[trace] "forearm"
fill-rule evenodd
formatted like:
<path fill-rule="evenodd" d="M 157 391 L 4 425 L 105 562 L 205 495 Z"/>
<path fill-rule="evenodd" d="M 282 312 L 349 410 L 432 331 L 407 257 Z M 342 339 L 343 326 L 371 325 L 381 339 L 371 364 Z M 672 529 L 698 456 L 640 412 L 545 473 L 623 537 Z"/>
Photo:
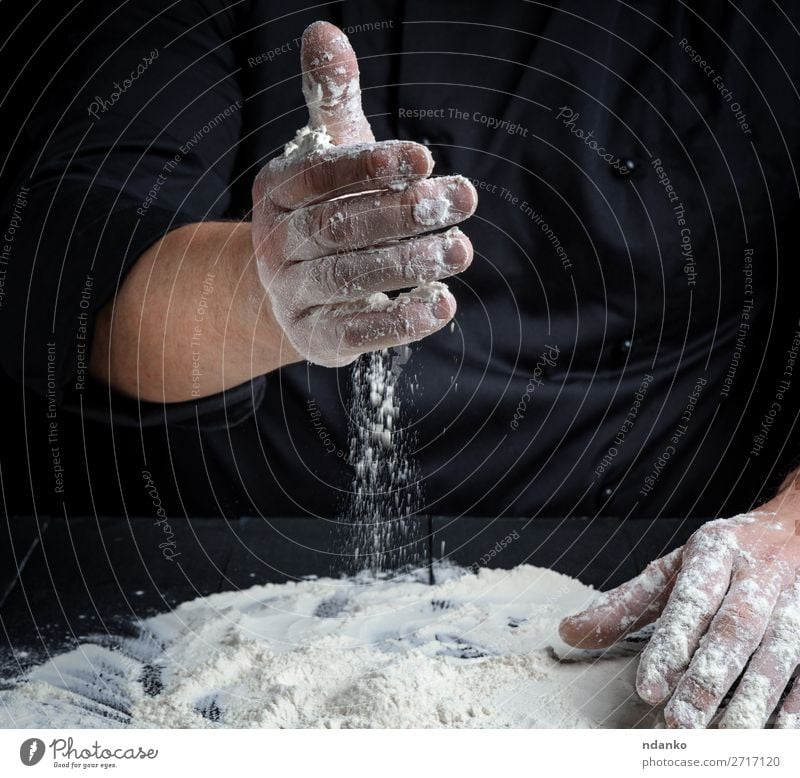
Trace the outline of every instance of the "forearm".
<path fill-rule="evenodd" d="M 116 297 L 105 306 L 96 317 L 90 364 L 92 376 L 124 394 L 152 402 L 177 402 L 212 395 L 299 359 L 273 318 L 267 296 L 259 280 L 253 256 L 250 223 L 206 222 L 174 229 L 142 255 L 127 276 Z"/>

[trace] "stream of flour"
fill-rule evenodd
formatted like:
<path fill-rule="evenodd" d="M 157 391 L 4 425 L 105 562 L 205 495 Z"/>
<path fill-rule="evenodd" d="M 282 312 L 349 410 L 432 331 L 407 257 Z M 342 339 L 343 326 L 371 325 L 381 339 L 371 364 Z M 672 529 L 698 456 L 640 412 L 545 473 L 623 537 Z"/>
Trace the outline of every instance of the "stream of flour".
<path fill-rule="evenodd" d="M 396 571 L 419 563 L 420 544 L 424 530 L 417 515 L 422 503 L 421 487 L 410 451 L 409 432 L 401 425 L 401 394 L 398 380 L 409 351 L 408 347 L 369 353 L 358 360 L 352 368 L 352 404 L 350 418 L 350 459 L 354 473 L 351 491 L 340 522 L 344 535 L 343 541 L 344 551 L 350 558 L 352 571 L 368 569 L 375 573 Z"/>

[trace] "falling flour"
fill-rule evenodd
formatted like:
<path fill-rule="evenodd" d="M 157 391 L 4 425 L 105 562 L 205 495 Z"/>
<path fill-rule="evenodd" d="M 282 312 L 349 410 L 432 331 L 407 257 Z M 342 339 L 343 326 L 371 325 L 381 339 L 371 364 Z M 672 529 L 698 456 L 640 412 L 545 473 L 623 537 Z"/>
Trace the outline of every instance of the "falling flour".
<path fill-rule="evenodd" d="M 350 459 L 354 475 L 351 489 L 340 518 L 341 552 L 350 557 L 352 571 L 367 568 L 374 572 L 402 568 L 416 563 L 421 531 L 416 515 L 421 503 L 420 483 L 409 450 L 409 440 L 399 423 L 398 348 L 368 353 L 353 363 L 351 376 L 352 400 L 349 425 Z M 381 313 L 395 313 L 414 302 L 432 306 L 447 295 L 447 285 L 436 281 L 424 282 L 392 297 L 380 291 L 337 305 L 332 314 L 337 317 Z M 352 156 L 375 144 L 334 146 L 325 126 L 313 123 L 298 130 L 294 139 L 285 145 L 283 157 L 271 164 L 284 166 L 300 159 L 315 159 L 323 155 Z M 413 218 L 419 224 L 432 228 L 446 225 L 451 205 L 446 197 L 420 200 L 413 208 Z M 310 107 L 322 101 L 323 89 L 307 74 L 303 85 L 312 119 L 316 113 Z M 351 99 L 354 84 L 337 91 L 327 84 L 332 101 Z M 440 255 L 451 245 L 457 231 L 447 232 L 438 250 Z M 347 217 L 342 209 L 331 216 L 329 225 L 334 228 Z M 376 263 L 382 258 L 379 249 L 370 255 Z M 373 206 L 380 207 L 381 201 L 376 191 Z M 389 188 L 398 190 L 403 188 L 389 180 Z M 375 327 L 397 326 L 383 321 Z"/>
<path fill-rule="evenodd" d="M 351 375 L 352 397 L 349 425 L 350 441 L 350 462 L 353 468 L 353 481 L 339 524 L 342 534 L 341 551 L 350 558 L 352 571 L 367 568 L 374 572 L 400 569 L 416 564 L 422 530 L 421 522 L 416 516 L 422 502 L 421 487 L 409 449 L 408 433 L 400 424 L 400 398 L 398 386 L 403 349 L 391 349 L 369 353 L 354 363 Z M 389 302 L 388 306 L 381 301 L 375 302 L 384 310 L 389 306 L 402 303 Z"/>
<path fill-rule="evenodd" d="M 14 688 L 0 692 L 0 727 L 229 727 L 233 728 L 366 727 L 641 727 L 659 725 L 659 713 L 637 699 L 634 689 L 637 656 L 616 654 L 589 661 L 558 662 L 552 648 L 561 645 L 556 630 L 559 617 L 584 607 L 596 593 L 578 581 L 544 569 L 522 566 L 510 571 L 481 569 L 477 574 L 450 567 L 436 569 L 437 584 L 428 586 L 427 570 L 384 581 L 370 576 L 271 584 L 195 600 L 140 623 L 138 637 L 87 642 L 16 679 L 6 679 Z"/>
<path fill-rule="evenodd" d="M 370 352 L 354 361 L 351 374 L 352 400 L 349 424 L 350 460 L 354 474 L 350 493 L 339 522 L 344 531 L 343 553 L 351 557 L 353 571 L 366 567 L 374 572 L 402 568 L 416 563 L 420 528 L 415 517 L 421 503 L 420 483 L 409 450 L 409 440 L 399 423 L 400 408 L 398 382 L 400 362 L 398 348 Z M 302 87 L 309 113 L 309 121 L 284 148 L 283 156 L 269 163 L 277 169 L 327 156 L 331 158 L 352 157 L 372 148 L 393 143 L 335 143 L 324 121 L 335 112 L 338 122 L 332 129 L 341 140 L 363 117 L 358 76 L 347 80 L 327 76 L 319 66 L 334 59 L 338 50 L 347 49 L 347 39 L 339 33 L 327 41 L 331 49 L 320 52 L 303 72 Z M 405 328 L 402 309 L 418 302 L 433 308 L 448 292 L 446 284 L 413 277 L 418 271 L 411 260 L 404 270 L 420 285 L 392 297 L 380 292 L 356 297 L 335 307 L 332 315 L 353 317 L 374 314 L 401 314 L 390 317 L 373 317 L 376 338 Z M 420 200 L 411 208 L 414 222 L 430 229 L 446 226 L 450 215 L 450 200 L 445 195 Z M 367 195 L 373 197 L 373 208 L 383 207 L 379 188 L 401 191 L 406 187 L 406 179 L 396 180 L 386 171 L 377 171 L 376 191 Z M 457 232 L 447 232 L 433 257 L 440 268 L 444 251 L 451 246 Z M 331 233 L 348 217 L 344 206 L 328 219 Z M 365 252 L 377 267 L 382 260 L 381 247 Z M 402 177 L 410 175 L 412 171 L 405 160 L 398 171 Z M 455 180 L 448 185 L 451 191 L 461 183 Z M 345 76 L 346 69 L 336 69 L 336 76 Z M 331 200 L 346 203 L 346 197 Z M 372 236 L 364 235 L 366 244 Z"/>

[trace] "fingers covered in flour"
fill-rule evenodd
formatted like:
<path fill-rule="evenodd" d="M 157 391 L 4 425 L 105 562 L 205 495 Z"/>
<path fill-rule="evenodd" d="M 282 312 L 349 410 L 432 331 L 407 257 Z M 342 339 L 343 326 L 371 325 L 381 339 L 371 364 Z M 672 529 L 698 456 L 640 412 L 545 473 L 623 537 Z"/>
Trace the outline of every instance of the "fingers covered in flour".
<path fill-rule="evenodd" d="M 739 684 L 720 721 L 720 726 L 724 728 L 760 728 L 764 726 L 777 705 L 781 696 L 790 684 L 792 676 L 800 664 L 800 578 L 793 585 L 782 592 L 773 610 L 760 645 L 750 661 L 745 674 Z M 784 702 L 775 725 L 780 726 L 781 717 L 791 719 L 791 693 Z M 800 727 L 800 688 L 795 691 L 797 708 L 793 712 L 796 716 L 794 727 Z"/>
<path fill-rule="evenodd" d="M 650 640 L 641 655 L 637 676 L 637 690 L 642 699 L 653 704 L 664 702 L 687 667 L 702 637 L 722 602 L 729 584 L 736 540 L 723 530 L 705 526 L 692 535 L 684 548 L 682 565 L 667 603 Z"/>
<path fill-rule="evenodd" d="M 444 233 L 410 239 L 361 251 L 330 255 L 317 260 L 294 263 L 285 270 L 279 282 L 286 295 L 294 293 L 298 296 L 298 305 L 315 306 L 354 300 L 374 293 L 401 290 L 417 284 L 442 280 L 466 269 L 472 261 L 473 251 L 469 239 L 456 227 Z"/>
<path fill-rule="evenodd" d="M 477 204 L 477 195 L 471 183 L 460 175 L 419 181 L 401 192 L 377 192 L 313 205 L 290 212 L 279 220 L 276 227 L 276 242 L 284 247 L 284 260 L 295 261 L 316 259 L 337 252 L 363 249 L 384 241 L 409 237 L 460 223 L 473 213 Z"/>
<path fill-rule="evenodd" d="M 686 672 L 681 678 L 664 712 L 666 725 L 677 728 L 704 728 L 709 724 L 725 694 L 729 691 L 762 639 L 771 613 L 780 593 L 780 583 L 769 568 L 755 569 L 748 565 L 742 565 L 735 572 L 728 592 L 713 619 Z M 744 699 L 753 699 L 753 694 L 763 694 L 765 678 L 756 673 L 748 673 L 749 677 L 738 706 L 741 712 Z"/>
<path fill-rule="evenodd" d="M 263 206 L 265 198 L 279 209 L 292 210 L 312 203 L 345 195 L 381 189 L 403 190 L 410 183 L 428 177 L 433 169 L 433 159 L 426 146 L 410 141 L 384 141 L 370 144 L 330 147 L 310 154 L 277 158 L 264 167 L 257 177 L 254 192 L 254 202 Z"/>
<path fill-rule="evenodd" d="M 319 306 L 311 309 L 298 320 L 293 328 L 293 345 L 310 360 L 323 366 L 340 367 L 353 361 L 362 353 L 410 343 L 433 333 L 445 326 L 455 313 L 457 303 L 445 285 L 434 282 L 426 284 L 391 299 L 380 293 L 353 302 Z"/>
<path fill-rule="evenodd" d="M 780 710 L 775 720 L 775 729 L 800 729 L 800 678 L 795 678 L 792 688 L 784 701 Z"/>
<path fill-rule="evenodd" d="M 602 593 L 593 601 L 588 609 L 562 620 L 559 627 L 560 636 L 568 644 L 583 648 L 603 648 L 611 645 L 629 633 L 637 630 L 653 622 L 661 612 L 668 598 L 677 573 L 681 566 L 682 550 L 680 547 L 667 555 L 650 563 L 640 575 L 614 589 Z"/>

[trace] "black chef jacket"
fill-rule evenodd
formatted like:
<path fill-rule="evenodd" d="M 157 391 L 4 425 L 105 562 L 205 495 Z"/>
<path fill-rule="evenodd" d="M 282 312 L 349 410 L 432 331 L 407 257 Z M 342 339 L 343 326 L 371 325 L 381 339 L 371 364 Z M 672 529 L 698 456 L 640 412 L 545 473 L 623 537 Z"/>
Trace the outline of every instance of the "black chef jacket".
<path fill-rule="evenodd" d="M 4 195 L 0 322 L 4 402 L 2 486 L 7 511 L 61 514 L 153 513 L 153 483 L 171 515 L 333 515 L 341 510 L 353 475 L 347 458 L 350 370 L 296 364 L 210 399 L 175 405 L 136 403 L 93 384 L 85 371 L 94 313 L 110 299 L 139 255 L 169 230 L 196 221 L 248 217 L 251 179 L 307 119 L 300 87 L 299 38 L 306 25 L 320 17 L 344 27 L 359 55 L 365 108 L 378 139 L 411 139 L 430 146 L 438 174 L 461 173 L 473 180 L 481 196 L 476 215 L 464 226 L 476 247 L 473 266 L 450 284 L 459 305 L 454 325 L 415 345 L 398 378 L 409 445 L 423 482 L 424 513 L 493 516 L 714 516 L 749 506 L 795 455 L 800 319 L 797 284 L 800 10 L 796 4 L 637 2 L 502 2 L 350 0 L 330 3 L 135 0 L 85 3 L 41 21 L 38 41 L 13 63 L 27 89 L 13 118 Z"/>

